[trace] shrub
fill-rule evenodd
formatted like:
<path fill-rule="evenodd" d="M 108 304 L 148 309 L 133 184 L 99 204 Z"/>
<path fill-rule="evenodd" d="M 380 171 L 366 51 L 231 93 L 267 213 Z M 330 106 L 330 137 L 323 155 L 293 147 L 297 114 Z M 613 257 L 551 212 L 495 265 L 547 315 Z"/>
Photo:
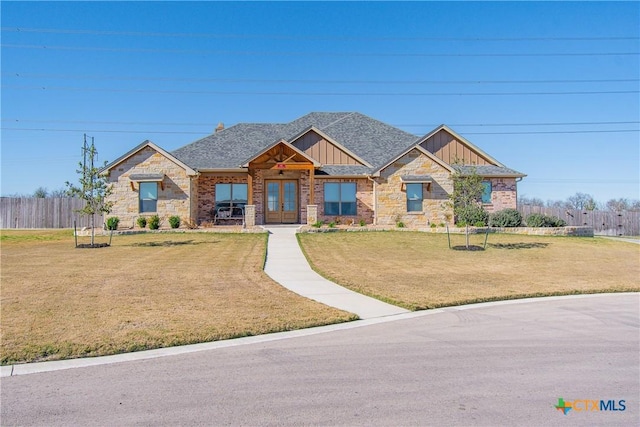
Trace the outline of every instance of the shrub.
<path fill-rule="evenodd" d="M 150 217 L 148 223 L 149 223 L 149 227 L 151 230 L 155 230 L 159 229 L 160 225 L 160 219 L 158 215 L 154 215 Z"/>
<path fill-rule="evenodd" d="M 319 220 L 317 221 L 311 225 L 313 226 L 311 227 L 320 228 L 321 228 L 324 223 L 323 221 Z"/>
<path fill-rule="evenodd" d="M 396 224 L 398 228 L 404 228 L 405 226 L 404 222 L 400 221 L 399 220 Z"/>
<path fill-rule="evenodd" d="M 362 227 L 366 226 L 366 221 L 364 219 L 360 219 L 359 222 L 360 227 Z"/>
<path fill-rule="evenodd" d="M 432 228 L 436 228 L 437 226 L 437 224 L 435 223 L 431 223 L 430 226 Z"/>
<path fill-rule="evenodd" d="M 526 218 L 526 223 L 528 227 L 563 227 L 567 224 L 565 221 L 557 217 L 553 216 L 549 216 L 537 213 L 533 213 Z"/>
<path fill-rule="evenodd" d="M 489 225 L 492 227 L 519 227 L 522 223 L 522 216 L 518 210 L 514 209 L 505 209 L 494 213 L 489 216 Z"/>
<path fill-rule="evenodd" d="M 177 216 L 172 216 L 168 219 L 171 228 L 176 229 L 180 227 L 180 221 L 181 223 L 180 217 L 176 215 Z"/>
<path fill-rule="evenodd" d="M 329 222 L 328 227 L 331 228 L 335 228 L 336 224 L 333 220 L 332 222 Z"/>
<path fill-rule="evenodd" d="M 476 205 L 471 205 L 464 207 L 460 208 L 458 212 L 458 216 L 455 223 L 459 226 L 471 225 L 476 226 L 485 226 L 488 221 L 488 214 L 482 206 Z"/>
<path fill-rule="evenodd" d="M 108 231 L 109 230 L 117 230 L 119 222 L 119 218 L 117 217 L 111 217 L 109 218 L 108 218 L 106 223 Z"/>
<path fill-rule="evenodd" d="M 143 216 L 139 217 L 138 216 L 136 223 L 137 221 L 137 225 L 141 228 L 145 228 L 147 224 L 147 220 L 146 217 L 141 217 Z"/>

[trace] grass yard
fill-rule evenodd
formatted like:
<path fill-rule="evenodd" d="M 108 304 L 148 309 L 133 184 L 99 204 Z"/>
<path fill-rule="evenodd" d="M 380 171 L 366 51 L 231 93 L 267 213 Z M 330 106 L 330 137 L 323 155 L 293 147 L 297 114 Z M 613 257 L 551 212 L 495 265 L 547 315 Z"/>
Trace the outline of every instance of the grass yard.
<path fill-rule="evenodd" d="M 489 235 L 486 251 L 461 251 L 448 249 L 447 235 L 411 232 L 300 233 L 299 240 L 313 268 L 324 276 L 353 290 L 414 310 L 486 301 L 536 296 L 603 292 L 640 291 L 640 245 L 599 238 L 553 237 L 495 234 Z M 452 246 L 464 245 L 465 235 L 451 235 Z M 473 235 L 471 244 L 482 245 L 485 236 Z"/>
<path fill-rule="evenodd" d="M 1 234 L 1 335 L 0 352 L 2 364 L 102 355 L 297 329 L 352 320 L 355 316 L 298 296 L 276 284 L 262 270 L 266 249 L 267 234 L 162 233 L 114 236 L 111 248 L 75 249 L 72 231 L 27 231 L 3 230 Z M 106 241 L 104 237 L 97 237 L 96 242 Z"/>

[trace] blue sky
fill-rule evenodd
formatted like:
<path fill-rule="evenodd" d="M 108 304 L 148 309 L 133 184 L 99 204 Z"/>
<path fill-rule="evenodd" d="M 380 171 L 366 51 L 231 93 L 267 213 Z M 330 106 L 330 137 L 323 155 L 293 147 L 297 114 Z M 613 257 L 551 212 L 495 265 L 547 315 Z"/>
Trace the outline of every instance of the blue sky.
<path fill-rule="evenodd" d="M 76 170 L 84 132 L 94 137 L 101 161 L 113 160 L 147 139 L 170 151 L 210 134 L 219 121 L 228 126 L 241 122 L 288 122 L 311 111 L 357 111 L 421 136 L 443 122 L 512 169 L 528 174 L 518 187 L 521 196 L 561 200 L 577 192 L 589 193 L 602 202 L 615 197 L 640 198 L 640 80 L 640 6 L 639 2 L 497 3 L 459 2 L 353 2 L 304 3 L 242 2 L 1 2 L 2 34 L 2 103 L 1 194 L 30 193 L 42 185 L 52 191 L 77 178 Z"/>

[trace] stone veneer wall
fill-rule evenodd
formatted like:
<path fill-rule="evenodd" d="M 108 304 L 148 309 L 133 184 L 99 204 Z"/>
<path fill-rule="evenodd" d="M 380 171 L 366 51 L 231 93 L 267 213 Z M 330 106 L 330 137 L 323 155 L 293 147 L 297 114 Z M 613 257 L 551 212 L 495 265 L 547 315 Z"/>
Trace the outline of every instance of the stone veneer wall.
<path fill-rule="evenodd" d="M 427 227 L 432 223 L 453 225 L 453 211 L 449 204 L 448 196 L 454 190 L 450 172 L 418 150 L 414 149 L 410 151 L 381 172 L 381 176 L 376 179 L 377 184 L 376 189 L 377 201 L 376 212 L 378 225 L 395 225 L 399 221 L 403 222 L 406 227 L 412 228 Z M 407 212 L 407 197 L 402 185 L 401 176 L 430 176 L 433 181 L 429 184 L 423 183 L 423 212 Z"/>
<path fill-rule="evenodd" d="M 487 180 L 492 183 L 492 188 L 491 203 L 483 205 L 486 211 L 490 213 L 499 211 L 508 208 L 516 209 L 517 205 L 517 186 L 515 178 L 492 178 Z"/>
<path fill-rule="evenodd" d="M 225 174 L 203 173 L 197 178 L 197 199 L 195 202 L 197 205 L 197 224 L 214 221 L 210 211 L 215 207 L 215 185 L 219 183 L 233 183 L 246 184 L 248 181 L 247 174 L 229 173 Z M 250 194 L 248 203 L 251 204 Z"/>
<path fill-rule="evenodd" d="M 156 174 L 161 173 L 165 175 L 163 182 L 164 191 L 158 182 L 157 215 L 159 215 L 164 225 L 168 224 L 168 217 L 175 215 L 179 215 L 182 221 L 191 220 L 191 199 L 193 179 L 187 175 L 184 169 L 150 147 L 146 147 L 119 164 L 110 171 L 109 180 L 113 187 L 113 191 L 108 200 L 114 202 L 112 210 L 106 217 L 117 216 L 120 220 L 120 228 L 126 228 L 136 226 L 136 218 L 140 216 L 150 216 L 155 213 L 139 213 L 139 184 L 134 182 L 135 191 L 131 187 L 131 182 L 129 178 L 130 174 Z"/>
<path fill-rule="evenodd" d="M 349 178 L 338 178 L 324 177 L 320 178 L 316 176 L 314 183 L 314 201 L 317 206 L 317 219 L 321 221 L 325 221 L 329 222 L 336 221 L 337 216 L 329 216 L 324 214 L 324 183 L 347 182 L 356 182 L 356 216 L 343 215 L 339 217 L 341 223 L 348 221 L 358 222 L 363 218 L 367 224 L 373 223 L 374 213 L 373 182 L 367 179 Z"/>

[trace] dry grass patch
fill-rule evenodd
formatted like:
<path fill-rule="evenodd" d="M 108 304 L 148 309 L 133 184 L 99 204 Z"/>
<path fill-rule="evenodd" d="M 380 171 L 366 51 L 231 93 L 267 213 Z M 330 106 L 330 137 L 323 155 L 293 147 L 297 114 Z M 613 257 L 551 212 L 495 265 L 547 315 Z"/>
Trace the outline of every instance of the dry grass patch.
<path fill-rule="evenodd" d="M 535 296 L 603 292 L 640 291 L 640 245 L 597 238 L 548 237 L 496 234 L 489 235 L 486 251 L 458 251 L 448 249 L 447 235 L 412 232 L 365 232 L 359 233 L 329 233 L 299 234 L 299 240 L 313 267 L 326 277 L 356 291 L 414 310 L 476 302 Z M 452 246 L 464 245 L 464 236 L 456 235 L 452 237 Z M 472 236 L 472 244 L 483 245 L 484 235 Z"/>
<path fill-rule="evenodd" d="M 296 329 L 351 320 L 355 316 L 298 296 L 275 283 L 262 270 L 266 247 L 267 234 L 164 233 L 114 236 L 111 248 L 75 249 L 71 231 L 2 231 L 1 251 L 1 306 L 2 340 L 0 346 L 2 364 L 101 355 Z"/>

